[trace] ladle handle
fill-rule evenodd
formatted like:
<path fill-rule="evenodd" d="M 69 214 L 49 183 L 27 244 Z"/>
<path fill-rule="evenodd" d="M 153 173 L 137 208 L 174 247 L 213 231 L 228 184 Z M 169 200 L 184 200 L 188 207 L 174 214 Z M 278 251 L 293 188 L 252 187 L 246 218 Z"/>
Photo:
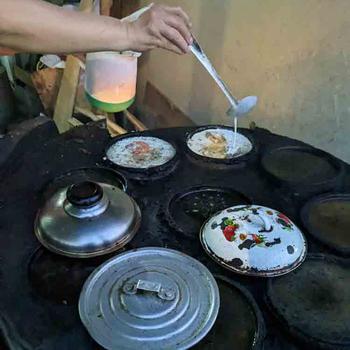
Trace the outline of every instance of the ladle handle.
<path fill-rule="evenodd" d="M 206 55 L 196 39 L 193 36 L 193 43 L 194 44 L 190 45 L 190 50 L 205 68 L 215 81 L 229 101 L 233 109 L 237 109 L 237 100 L 232 94 L 227 86 L 219 75 L 218 73 Z"/>

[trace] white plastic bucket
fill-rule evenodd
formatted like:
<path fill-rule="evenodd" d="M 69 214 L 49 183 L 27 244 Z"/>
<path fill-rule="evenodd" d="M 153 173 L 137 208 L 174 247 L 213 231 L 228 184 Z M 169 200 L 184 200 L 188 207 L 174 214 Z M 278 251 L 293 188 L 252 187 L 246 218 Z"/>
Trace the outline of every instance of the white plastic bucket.
<path fill-rule="evenodd" d="M 137 59 L 142 54 L 133 52 L 100 52 L 87 54 L 86 60 L 85 87 L 86 95 L 91 105 L 106 112 L 118 112 L 127 109 L 134 101 L 136 93 L 137 69 Z"/>

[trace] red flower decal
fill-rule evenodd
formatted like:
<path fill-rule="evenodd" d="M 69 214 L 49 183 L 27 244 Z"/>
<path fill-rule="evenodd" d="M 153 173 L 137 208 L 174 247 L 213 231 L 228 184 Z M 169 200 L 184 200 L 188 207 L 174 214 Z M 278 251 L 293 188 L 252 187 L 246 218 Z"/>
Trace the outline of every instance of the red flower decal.
<path fill-rule="evenodd" d="M 236 232 L 235 232 L 237 228 L 236 225 L 229 225 L 225 227 L 223 231 L 225 238 L 229 241 L 234 241 Z"/>
<path fill-rule="evenodd" d="M 278 217 L 284 221 L 288 224 L 291 224 L 291 222 L 289 218 L 283 214 L 281 212 L 280 214 L 279 212 Z"/>
<path fill-rule="evenodd" d="M 254 234 L 251 235 L 256 244 L 259 244 L 264 242 L 264 237 L 260 235 Z"/>

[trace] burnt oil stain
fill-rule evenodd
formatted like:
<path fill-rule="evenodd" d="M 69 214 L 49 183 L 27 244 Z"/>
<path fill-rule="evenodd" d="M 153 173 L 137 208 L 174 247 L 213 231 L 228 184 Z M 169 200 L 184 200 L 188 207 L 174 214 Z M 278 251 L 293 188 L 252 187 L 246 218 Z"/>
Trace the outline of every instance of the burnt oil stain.
<path fill-rule="evenodd" d="M 294 253 L 294 249 L 293 246 L 289 245 L 287 247 L 287 251 L 289 254 L 293 254 Z"/>
<path fill-rule="evenodd" d="M 252 207 L 250 206 L 244 206 L 242 207 L 234 208 L 230 208 L 226 210 L 228 213 L 237 212 L 244 210 L 248 210 L 248 209 Z"/>
<path fill-rule="evenodd" d="M 266 242 L 265 245 L 266 247 L 270 247 L 281 243 L 281 239 L 279 238 L 275 238 L 273 242 Z M 287 246 L 290 247 L 292 246 Z"/>
<path fill-rule="evenodd" d="M 243 261 L 241 259 L 237 258 L 234 259 L 230 261 L 230 265 L 236 268 L 238 268 L 243 265 Z"/>
<path fill-rule="evenodd" d="M 272 227 L 268 230 L 265 229 L 259 230 L 259 233 L 269 233 L 273 231 L 273 226 L 270 226 Z"/>
<path fill-rule="evenodd" d="M 253 240 L 247 239 L 237 247 L 241 250 L 246 249 L 250 250 L 248 249 L 250 249 L 256 245 L 256 242 Z"/>
<path fill-rule="evenodd" d="M 217 228 L 219 225 L 215 222 L 214 221 L 211 225 L 211 229 L 213 229 L 213 230 Z"/>

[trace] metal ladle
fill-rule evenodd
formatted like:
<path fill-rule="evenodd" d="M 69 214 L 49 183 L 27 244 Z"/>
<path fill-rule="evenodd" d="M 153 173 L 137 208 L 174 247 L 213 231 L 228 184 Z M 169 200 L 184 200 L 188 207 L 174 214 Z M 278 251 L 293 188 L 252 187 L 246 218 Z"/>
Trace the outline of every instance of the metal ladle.
<path fill-rule="evenodd" d="M 190 46 L 191 51 L 202 64 L 216 82 L 229 101 L 231 106 L 227 111 L 227 115 L 234 118 L 238 118 L 243 116 L 250 112 L 254 108 L 257 103 L 258 98 L 255 96 L 249 96 L 242 98 L 244 99 L 239 100 L 232 95 L 227 86 L 223 81 L 206 55 L 196 39 L 193 36 L 193 42 Z"/>

